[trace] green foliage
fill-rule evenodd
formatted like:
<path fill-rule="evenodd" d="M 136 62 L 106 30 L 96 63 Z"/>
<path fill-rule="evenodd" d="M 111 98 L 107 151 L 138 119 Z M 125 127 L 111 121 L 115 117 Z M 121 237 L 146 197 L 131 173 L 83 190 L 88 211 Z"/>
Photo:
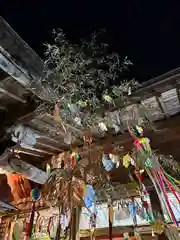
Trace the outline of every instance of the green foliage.
<path fill-rule="evenodd" d="M 111 102 L 118 97 L 122 97 L 127 96 L 129 90 L 136 88 L 139 84 L 134 80 L 128 82 L 123 79 L 124 73 L 132 64 L 127 57 L 121 61 L 119 54 L 109 51 L 107 44 L 98 42 L 99 34 L 92 34 L 90 42 L 83 41 L 78 45 L 69 43 L 62 31 L 58 30 L 53 32 L 54 36 L 54 45 L 46 44 L 47 49 L 45 54 L 46 58 L 45 65 L 45 70 L 46 76 L 44 81 L 50 85 L 56 94 L 57 97 L 54 100 L 59 102 L 63 108 L 67 108 L 69 104 L 76 104 L 78 108 L 87 108 L 93 111 L 106 102 Z"/>

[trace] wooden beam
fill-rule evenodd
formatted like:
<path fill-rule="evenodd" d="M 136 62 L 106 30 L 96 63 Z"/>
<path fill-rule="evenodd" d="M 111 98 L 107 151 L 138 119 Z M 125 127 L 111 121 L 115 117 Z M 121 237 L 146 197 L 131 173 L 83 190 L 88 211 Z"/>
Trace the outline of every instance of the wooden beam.
<path fill-rule="evenodd" d="M 155 125 L 157 129 L 156 131 L 149 130 L 145 131 L 145 136 L 149 137 L 153 146 L 157 145 L 157 143 L 168 142 L 180 139 L 180 135 L 173 136 L 175 135 L 170 134 L 170 129 L 177 129 L 179 126 L 180 119 L 180 115 L 177 115 L 166 120 L 158 121 Z M 82 147 L 80 151 L 81 151 L 82 156 L 88 155 L 89 151 L 93 152 L 96 151 L 101 150 L 106 147 L 107 143 L 107 141 L 109 146 L 111 145 L 115 147 L 116 146 L 122 147 L 122 153 L 123 153 L 125 149 L 125 152 L 129 151 L 132 147 L 132 140 L 130 135 L 129 132 L 125 132 L 124 134 L 120 134 L 115 136 L 112 136 L 107 138 L 101 139 L 98 141 L 94 141 L 92 144 L 91 149 L 86 148 Z M 166 134 L 166 138 L 164 137 Z"/>
<path fill-rule="evenodd" d="M 0 87 L 0 93 L 1 93 L 5 94 L 11 98 L 12 98 L 22 103 L 26 103 L 26 100 L 21 98 L 14 94 L 8 91 L 3 88 Z"/>
<path fill-rule="evenodd" d="M 48 113 L 44 114 L 43 114 L 38 117 L 38 119 L 48 124 L 49 124 L 54 127 L 58 128 L 59 132 L 59 134 L 65 136 L 66 134 L 65 129 L 63 127 L 62 122 L 61 124 L 59 120 L 59 122 L 54 120 L 53 116 L 50 114 L 46 114 Z M 75 132 L 78 133 L 79 136 L 82 137 L 84 136 L 84 130 L 82 130 L 69 124 L 65 123 L 63 123 L 65 127 L 69 128 Z M 83 141 L 81 139 L 77 138 L 76 139 L 73 135 L 72 137 L 72 142 L 76 142 L 76 144 L 83 144 Z"/>
<path fill-rule="evenodd" d="M 112 111 L 119 109 L 118 108 L 128 107 L 127 106 L 138 103 L 139 102 L 155 96 L 154 92 L 157 91 L 161 94 L 162 93 L 176 87 L 178 82 L 179 85 L 180 73 L 180 67 L 178 68 L 161 75 L 158 77 L 151 79 L 148 81 L 142 84 L 141 87 L 136 90 L 129 96 L 128 97 L 127 101 L 125 101 L 121 99 L 117 99 L 115 102 L 115 106 L 110 106 L 108 103 L 105 107 L 105 109 L 109 109 L 107 110 Z"/>
<path fill-rule="evenodd" d="M 48 101 L 48 98 L 46 96 L 46 89 L 39 80 L 42 76 L 44 63 L 38 56 L 18 35 L 5 21 L 1 16 L 0 18 L 0 67 L 17 81 L 36 95 L 40 98 Z M 49 99 L 54 92 L 48 91 Z"/>
<path fill-rule="evenodd" d="M 156 96 L 156 100 L 159 107 L 162 112 L 166 117 L 167 118 L 169 118 L 170 117 L 168 113 L 168 111 L 165 104 L 161 95 L 160 96 Z"/>
<path fill-rule="evenodd" d="M 132 233 L 134 232 L 134 228 L 133 226 L 125 227 L 121 226 L 123 227 L 113 227 L 112 231 L 112 235 L 115 236 L 119 236 L 121 232 L 122 233 L 128 232 L 128 233 L 132 232 Z M 96 237 L 101 236 L 108 236 L 108 233 L 109 229 L 107 228 L 99 228 L 95 230 L 95 235 Z M 91 231 L 90 229 L 88 230 L 80 230 L 79 233 L 80 238 L 83 237 L 83 238 L 91 236 L 90 235 Z"/>
<path fill-rule="evenodd" d="M 49 148 L 56 152 L 62 152 L 64 151 L 60 148 L 58 148 L 49 144 L 44 143 L 39 141 L 39 139 L 37 139 L 37 144 L 43 147 Z"/>

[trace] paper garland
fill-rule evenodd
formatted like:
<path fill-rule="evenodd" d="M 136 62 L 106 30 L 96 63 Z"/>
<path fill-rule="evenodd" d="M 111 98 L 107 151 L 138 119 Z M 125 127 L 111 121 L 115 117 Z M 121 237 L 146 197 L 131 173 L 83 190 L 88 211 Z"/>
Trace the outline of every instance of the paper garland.
<path fill-rule="evenodd" d="M 178 226 L 178 223 L 175 217 L 170 204 L 169 201 L 166 190 L 165 184 L 167 185 L 169 189 L 173 194 L 180 204 L 180 199 L 178 195 L 176 193 L 177 187 L 176 189 L 175 184 L 171 184 L 166 177 L 160 165 L 159 166 L 157 170 L 153 165 L 152 160 L 151 162 L 152 151 L 150 145 L 150 140 L 147 138 L 143 137 L 143 133 L 142 129 L 137 127 L 130 129 L 129 130 L 129 131 L 133 139 L 133 143 L 136 148 L 138 153 L 144 158 L 144 166 L 154 185 L 158 195 L 161 202 L 162 204 L 162 200 L 161 193 L 162 195 L 166 205 L 166 209 L 167 209 L 172 221 Z M 125 155 L 123 159 L 123 164 L 125 167 L 129 167 L 130 162 L 129 157 L 129 155 Z M 168 176 L 171 180 L 172 182 L 172 178 Z M 158 189 L 160 189 L 160 193 L 159 191 Z"/>

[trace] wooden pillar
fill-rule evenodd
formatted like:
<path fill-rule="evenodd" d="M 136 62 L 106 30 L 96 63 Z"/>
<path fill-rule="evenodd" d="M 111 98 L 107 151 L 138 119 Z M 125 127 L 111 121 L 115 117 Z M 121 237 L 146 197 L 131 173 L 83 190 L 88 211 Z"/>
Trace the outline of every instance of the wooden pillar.
<path fill-rule="evenodd" d="M 79 224 L 80 218 L 81 208 L 79 207 L 75 207 L 74 209 L 73 207 L 72 216 L 71 229 L 72 237 L 71 235 L 72 239 L 73 240 L 77 240 L 81 239 L 79 237 Z"/>
<path fill-rule="evenodd" d="M 77 207 L 77 209 L 76 214 L 77 212 L 76 217 L 76 221 L 77 219 L 76 224 L 76 240 L 80 240 L 79 232 L 79 228 L 80 220 L 81 212 L 82 208 L 81 207 Z"/>

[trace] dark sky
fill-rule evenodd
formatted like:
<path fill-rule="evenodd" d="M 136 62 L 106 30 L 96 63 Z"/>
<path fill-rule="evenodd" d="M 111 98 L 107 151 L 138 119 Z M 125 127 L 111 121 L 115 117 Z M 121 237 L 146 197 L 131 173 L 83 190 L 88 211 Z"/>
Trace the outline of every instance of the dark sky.
<path fill-rule="evenodd" d="M 61 1 L 55 0 L 43 1 L 39 0 L 21 1 L 0 0 L 0 14 L 31 47 L 42 57 L 44 51 L 43 42 L 51 42 L 51 30 L 54 28 L 61 28 L 66 33 L 68 38 L 73 42 L 77 41 L 81 38 L 87 38 L 94 30 L 98 30 L 102 28 L 106 28 L 106 40 L 113 50 L 123 56 L 127 55 L 134 65 L 133 70 L 133 75 L 137 80 L 144 81 L 161 74 L 176 67 L 180 66 L 180 1 L 161 0 L 151 1 L 134 0 L 130 1 L 116 0 L 118 1 L 100 1 L 102 0 L 90 1 L 85 0 L 83 1 L 71 0 Z"/>

